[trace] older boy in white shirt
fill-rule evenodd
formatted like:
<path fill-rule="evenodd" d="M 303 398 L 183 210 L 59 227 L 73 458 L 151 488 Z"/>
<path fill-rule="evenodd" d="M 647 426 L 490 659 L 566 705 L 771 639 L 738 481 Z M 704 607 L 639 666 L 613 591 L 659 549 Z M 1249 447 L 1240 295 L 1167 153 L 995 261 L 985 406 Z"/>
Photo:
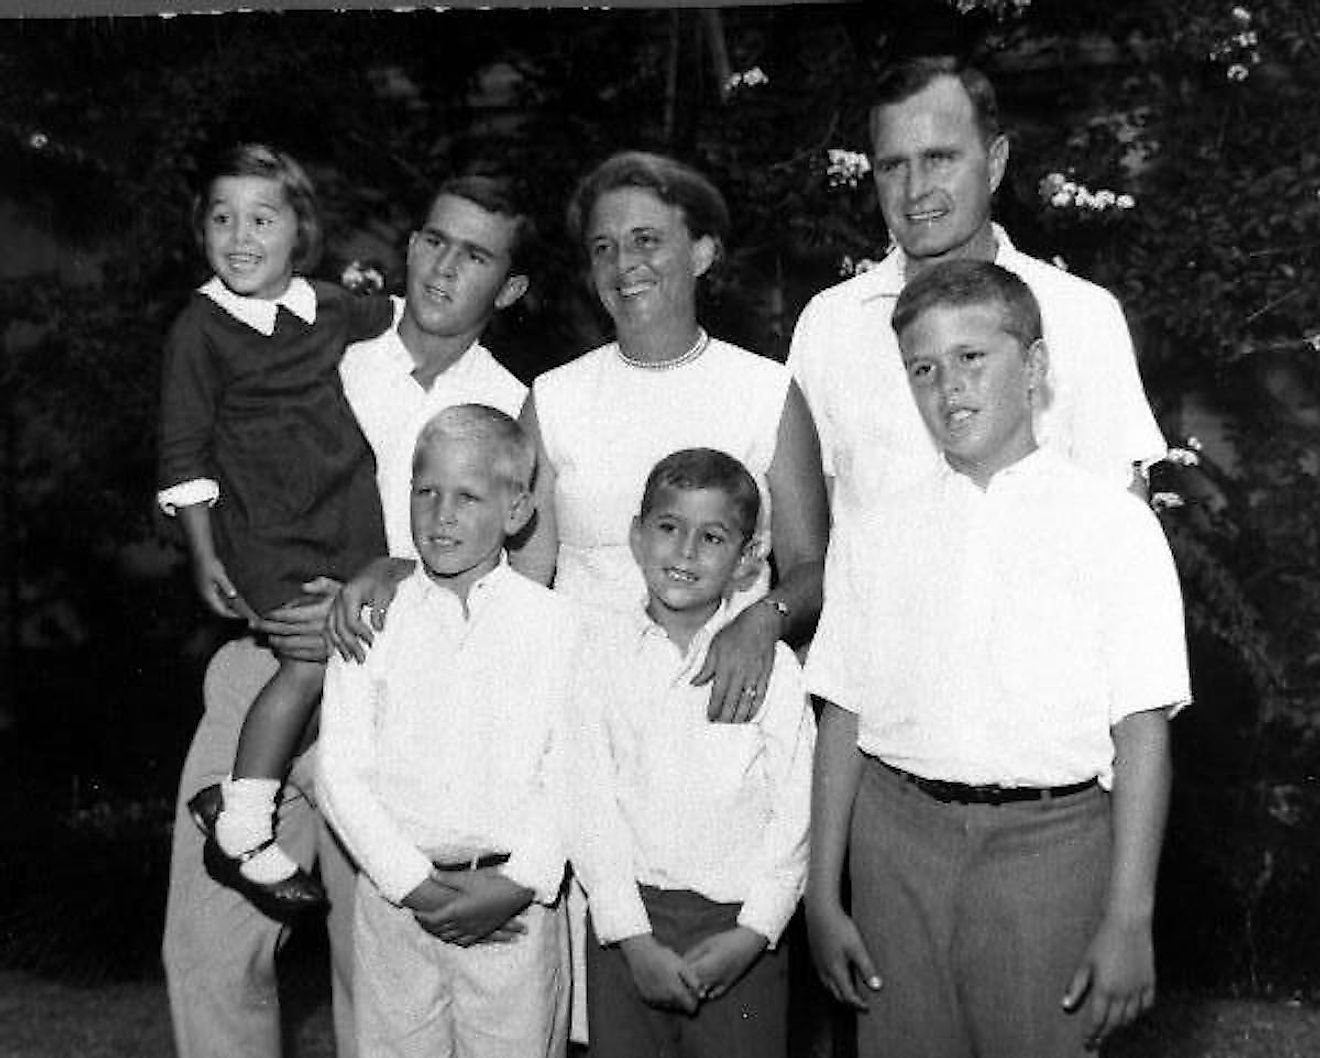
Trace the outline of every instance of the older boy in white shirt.
<path fill-rule="evenodd" d="M 808 925 L 818 968 L 832 994 L 860 1009 L 859 1052 L 864 1058 L 1061 1058 L 1091 1048 L 1153 1003 L 1155 978 L 1150 926 L 1169 784 L 1167 717 L 1190 698 L 1177 574 L 1157 520 L 1137 498 L 1035 444 L 1032 398 L 1046 373 L 1039 307 L 1023 280 L 989 261 L 956 261 L 935 265 L 904 287 L 893 320 L 913 396 L 944 460 L 928 478 L 892 496 L 863 538 L 867 570 L 829 595 L 807 668 L 810 689 L 825 700 L 814 780 L 812 865 L 807 890 Z M 852 917 L 842 909 L 839 891 L 845 849 L 851 862 Z"/>
<path fill-rule="evenodd" d="M 755 481 L 736 458 L 709 448 L 674 452 L 652 469 L 629 539 L 649 592 L 633 619 L 615 619 L 594 638 L 589 682 L 581 695 L 574 776 L 576 814 L 573 865 L 588 894 L 592 938 L 587 947 L 587 1005 L 592 1058 L 783 1056 L 787 1037 L 787 966 L 784 950 L 775 948 L 800 896 L 805 876 L 814 725 L 796 658 L 780 643 L 763 705 L 753 722 L 735 726 L 708 721 L 706 689 L 691 684 L 713 636 L 731 617 L 727 601 L 735 588 L 754 579 L 761 562 L 754 535 L 760 499 Z"/>
<path fill-rule="evenodd" d="M 388 622 L 362 665 L 331 660 L 322 707 L 319 786 L 323 809 L 368 879 L 357 888 L 354 985 L 361 1055 L 450 1055 L 495 1058 L 562 1055 L 566 1048 L 568 977 L 565 924 L 559 894 L 565 871 L 563 711 L 578 660 L 579 625 L 568 603 L 510 569 L 503 561 L 504 540 L 524 526 L 531 513 L 529 486 L 536 456 L 521 428 L 503 412 L 481 405 L 457 405 L 432 418 L 417 440 L 411 500 L 412 530 L 421 565 L 399 588 Z"/>

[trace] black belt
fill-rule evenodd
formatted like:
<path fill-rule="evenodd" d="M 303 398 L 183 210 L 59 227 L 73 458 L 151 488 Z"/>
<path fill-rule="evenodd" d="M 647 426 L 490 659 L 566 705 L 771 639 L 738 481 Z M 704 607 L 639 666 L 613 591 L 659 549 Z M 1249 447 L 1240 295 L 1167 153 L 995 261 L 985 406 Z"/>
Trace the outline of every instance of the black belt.
<path fill-rule="evenodd" d="M 433 861 L 433 868 L 442 871 L 470 871 L 499 866 L 509 862 L 510 854 L 506 852 L 485 854 L 465 860 L 453 861 Z"/>
<path fill-rule="evenodd" d="M 926 778 L 909 773 L 882 761 L 878 762 L 888 770 L 932 798 L 943 803 L 994 805 L 1037 801 L 1065 797 L 1083 792 L 1097 785 L 1095 778 L 1080 782 L 1052 787 L 1007 787 L 995 785 L 979 786 Z"/>

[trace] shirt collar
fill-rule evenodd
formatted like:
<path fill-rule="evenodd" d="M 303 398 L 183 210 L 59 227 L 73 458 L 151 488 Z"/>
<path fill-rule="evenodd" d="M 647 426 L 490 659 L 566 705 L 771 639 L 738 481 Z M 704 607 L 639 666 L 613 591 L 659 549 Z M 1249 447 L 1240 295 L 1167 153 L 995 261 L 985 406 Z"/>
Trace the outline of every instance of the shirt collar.
<path fill-rule="evenodd" d="M 682 663 L 675 678 L 675 682 L 689 672 L 695 672 L 704 662 L 709 645 L 716 634 L 732 621 L 736 614 L 726 599 L 712 616 L 694 635 L 686 652 L 682 656 Z M 677 653 L 678 648 L 663 628 L 649 616 L 646 610 L 646 599 L 644 598 L 634 613 L 633 625 L 639 650 L 645 649 L 652 642 L 661 641 Z"/>
<path fill-rule="evenodd" d="M 259 333 L 268 337 L 274 334 L 278 309 L 281 305 L 309 325 L 315 322 L 317 311 L 316 294 L 310 283 L 302 276 L 294 276 L 284 292 L 274 300 L 239 295 L 230 290 L 218 277 L 214 277 L 198 290 L 232 316 Z"/>
<path fill-rule="evenodd" d="M 506 554 L 501 552 L 499 563 L 494 568 L 471 585 L 467 599 L 467 611 L 470 619 L 475 618 L 499 591 L 510 577 L 518 576 L 508 564 Z M 442 600 L 458 605 L 458 597 L 452 590 L 439 584 L 430 577 L 419 561 L 412 577 L 418 582 L 420 595 L 427 600 Z"/>
<path fill-rule="evenodd" d="M 1044 448 L 1039 446 L 1024 457 L 995 473 L 992 477 L 985 492 L 998 489 L 1017 481 L 1028 482 L 1046 472 L 1055 458 Z M 961 488 L 965 487 L 978 493 L 983 492 L 968 476 L 955 469 L 945 458 L 938 460 L 938 477 L 947 487 Z"/>
<path fill-rule="evenodd" d="M 879 296 L 897 298 L 904 286 L 908 260 L 902 249 L 896 246 L 884 257 L 876 267 L 863 275 L 871 277 L 874 289 L 868 294 L 863 295 L 864 299 Z M 995 262 L 1008 268 L 1010 259 L 1017 256 L 1018 252 L 1002 227 L 992 221 L 991 228 L 996 244 Z"/>
<path fill-rule="evenodd" d="M 395 340 L 389 344 L 388 361 L 403 374 L 411 375 L 417 364 L 398 331 L 405 307 L 404 299 L 394 296 L 394 320 L 391 332 Z M 432 384 L 432 388 L 443 381 L 450 382 L 468 377 L 476 371 L 480 360 L 491 355 L 479 341 L 474 341 L 450 366 L 438 375 Z"/>

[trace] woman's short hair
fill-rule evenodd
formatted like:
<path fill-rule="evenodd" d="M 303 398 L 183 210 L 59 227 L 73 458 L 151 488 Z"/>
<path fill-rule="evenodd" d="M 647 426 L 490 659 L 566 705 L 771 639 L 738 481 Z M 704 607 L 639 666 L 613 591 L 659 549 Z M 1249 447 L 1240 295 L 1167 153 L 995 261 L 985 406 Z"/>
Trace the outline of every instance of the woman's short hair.
<path fill-rule="evenodd" d="M 652 510 L 662 489 L 696 490 L 701 489 L 719 490 L 728 497 L 744 540 L 750 539 L 756 531 L 761 507 L 761 494 L 754 479 L 743 463 L 723 451 L 707 448 L 690 448 L 676 451 L 663 458 L 653 467 L 646 480 L 640 506 L 640 517 L 645 518 Z"/>
<path fill-rule="evenodd" d="M 287 153 L 262 143 L 239 143 L 219 154 L 203 172 L 198 195 L 194 198 L 193 219 L 194 233 L 200 247 L 204 247 L 204 227 L 212 188 L 217 180 L 229 177 L 257 177 L 277 181 L 297 219 L 298 235 L 292 258 L 294 272 L 305 273 L 314 270 L 320 260 L 323 247 L 323 230 L 314 188 L 303 167 Z"/>
<path fill-rule="evenodd" d="M 586 230 L 596 202 L 606 192 L 633 187 L 648 190 L 664 203 L 679 209 L 692 238 L 710 237 L 721 253 L 730 228 L 730 216 L 724 197 L 711 181 L 691 166 L 665 155 L 641 151 L 626 151 L 609 157 L 579 181 L 569 202 L 566 221 L 571 238 L 580 246 L 585 246 Z"/>
<path fill-rule="evenodd" d="M 1030 287 L 1017 275 L 992 262 L 967 259 L 939 262 L 924 270 L 905 285 L 896 302 L 891 321 L 894 332 L 899 336 L 923 314 L 937 307 L 993 306 L 999 309 L 1004 330 L 1015 338 L 1026 348 L 1043 337 L 1042 323 L 1039 305 Z"/>
<path fill-rule="evenodd" d="M 450 406 L 437 413 L 420 430 L 414 450 L 413 464 L 414 472 L 423 453 L 449 442 L 475 443 L 485 447 L 491 461 L 491 472 L 501 483 L 517 492 L 530 492 L 536 461 L 536 447 L 518 422 L 502 411 L 486 405 L 473 403 Z"/>

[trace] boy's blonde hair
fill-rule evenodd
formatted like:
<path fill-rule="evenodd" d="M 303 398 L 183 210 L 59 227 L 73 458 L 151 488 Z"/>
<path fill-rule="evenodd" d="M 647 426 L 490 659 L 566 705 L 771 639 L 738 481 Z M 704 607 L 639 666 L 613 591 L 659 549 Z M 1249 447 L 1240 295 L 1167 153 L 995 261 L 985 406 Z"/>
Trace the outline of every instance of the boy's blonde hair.
<path fill-rule="evenodd" d="M 492 473 L 505 485 L 517 493 L 530 492 L 536 464 L 535 446 L 517 421 L 498 409 L 486 405 L 473 403 L 450 406 L 433 416 L 421 429 L 414 449 L 413 468 L 415 474 L 419 457 L 425 451 L 450 442 L 481 444 L 489 453 Z"/>

